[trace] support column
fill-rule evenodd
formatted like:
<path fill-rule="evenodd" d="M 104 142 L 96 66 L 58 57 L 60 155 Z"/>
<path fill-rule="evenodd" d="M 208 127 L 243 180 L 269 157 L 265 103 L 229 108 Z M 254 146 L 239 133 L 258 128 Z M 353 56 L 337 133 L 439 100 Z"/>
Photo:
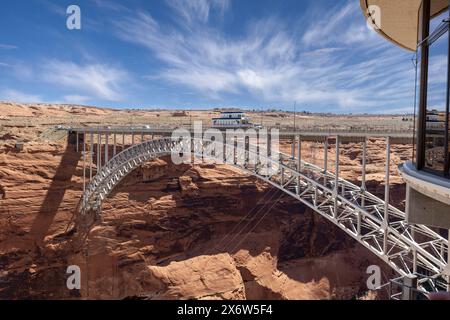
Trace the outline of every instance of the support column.
<path fill-rule="evenodd" d="M 365 137 L 363 143 L 362 149 L 363 147 L 362 154 L 362 172 L 361 193 L 361 207 L 364 208 L 365 206 L 365 202 L 366 182 L 366 161 L 367 141 Z M 357 235 L 360 236 L 361 234 L 361 222 L 362 216 L 361 218 L 362 213 L 361 210 L 358 210 L 357 215 Z"/>
<path fill-rule="evenodd" d="M 141 144 L 144 140 L 144 134 L 142 131 L 141 136 Z"/>
<path fill-rule="evenodd" d="M 98 133 L 97 146 L 97 174 L 101 169 L 101 133 Z"/>
<path fill-rule="evenodd" d="M 295 152 L 296 144 L 296 140 L 295 136 L 294 136 L 291 142 L 291 159 L 294 160 L 295 158 Z"/>
<path fill-rule="evenodd" d="M 402 299 L 403 300 L 417 300 L 417 279 L 418 281 L 417 276 L 413 275 L 406 275 L 408 276 L 404 276 L 403 280 Z"/>
<path fill-rule="evenodd" d="M 85 193 L 86 187 L 86 134 L 84 131 L 83 136 L 83 194 Z"/>
<path fill-rule="evenodd" d="M 244 138 L 245 142 L 245 157 L 244 164 L 245 162 L 244 168 L 248 168 L 249 164 L 249 157 L 250 141 L 250 137 L 246 135 Z"/>
<path fill-rule="evenodd" d="M 297 153 L 297 164 L 296 164 L 298 173 L 299 172 L 301 172 L 301 152 L 302 146 L 301 141 L 301 137 L 302 136 L 298 135 L 297 140 L 298 140 Z M 297 195 L 300 195 L 300 184 L 301 180 L 299 175 L 297 178 Z"/>
<path fill-rule="evenodd" d="M 450 292 L 450 228 L 448 231 L 447 254 L 447 268 L 448 272 L 447 279 L 447 291 Z"/>
<path fill-rule="evenodd" d="M 413 249 L 413 274 L 416 274 L 417 272 L 417 251 L 414 247 Z M 412 231 L 412 237 L 414 240 L 414 236 L 413 232 L 415 231 Z"/>
<path fill-rule="evenodd" d="M 365 137 L 363 143 L 362 162 L 362 174 L 361 191 L 362 195 L 361 196 L 361 206 L 364 207 L 365 205 L 365 192 L 367 191 L 366 186 L 366 168 L 367 148 L 367 141 Z"/>
<path fill-rule="evenodd" d="M 132 133 L 132 142 L 131 144 L 133 147 L 135 139 L 135 135 L 133 131 Z"/>
<path fill-rule="evenodd" d="M 383 226 L 384 228 L 384 242 L 383 247 L 384 253 L 387 253 L 388 239 L 389 214 L 390 191 L 390 137 L 386 137 L 386 162 L 385 185 L 385 202 L 384 211 L 385 209 L 384 216 Z"/>
<path fill-rule="evenodd" d="M 334 197 L 334 208 L 333 217 L 337 219 L 338 207 L 338 197 L 339 189 L 338 191 L 339 177 L 339 166 L 340 146 L 340 138 L 338 135 L 336 138 L 336 144 L 335 171 L 335 178 Z"/>
<path fill-rule="evenodd" d="M 116 144 L 116 133 L 114 133 L 113 138 L 113 156 L 115 156 L 117 152 L 115 151 L 117 151 Z"/>
<path fill-rule="evenodd" d="M 108 161 L 109 151 L 109 135 L 107 132 L 105 135 L 105 165 Z"/>
<path fill-rule="evenodd" d="M 326 176 L 328 172 L 328 149 L 329 145 L 328 141 L 328 137 L 325 138 L 324 151 L 324 186 L 328 185 L 327 184 L 327 178 Z"/>
<path fill-rule="evenodd" d="M 221 159 L 223 164 L 229 163 L 229 161 L 227 151 L 227 145 L 225 142 L 223 145 L 222 151 L 222 155 Z M 233 142 L 234 144 L 234 140 L 233 138 Z M 234 150 L 234 145 L 233 148 Z"/>
<path fill-rule="evenodd" d="M 90 181 L 92 181 L 92 173 L 93 165 L 94 147 L 94 135 L 92 130 L 90 133 L 90 171 L 89 178 L 90 176 Z"/>
<path fill-rule="evenodd" d="M 126 134 L 122 133 L 122 147 L 121 151 L 123 151 L 125 148 L 125 135 Z"/>
<path fill-rule="evenodd" d="M 233 161 L 234 165 L 237 165 L 239 160 L 238 161 L 238 156 L 239 158 L 241 157 L 240 152 L 239 150 L 238 152 L 239 143 L 237 139 L 236 139 L 233 150 Z"/>
<path fill-rule="evenodd" d="M 413 246 L 412 250 L 413 254 L 413 274 L 417 274 L 417 251 Z M 411 228 L 411 237 L 413 241 L 416 241 L 416 238 L 414 225 L 412 225 Z M 408 203 L 409 191 L 408 189 L 409 187 L 407 184 L 406 189 L 406 203 Z"/>
<path fill-rule="evenodd" d="M 76 151 L 78 154 L 79 150 L 79 134 L 80 133 L 76 132 Z"/>

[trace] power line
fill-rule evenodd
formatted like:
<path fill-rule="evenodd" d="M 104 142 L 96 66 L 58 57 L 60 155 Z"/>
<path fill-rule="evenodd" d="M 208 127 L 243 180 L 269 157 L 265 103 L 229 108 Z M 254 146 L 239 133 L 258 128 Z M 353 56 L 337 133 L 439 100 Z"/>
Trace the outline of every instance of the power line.
<path fill-rule="evenodd" d="M 245 235 L 229 252 L 233 252 L 235 250 L 248 238 L 249 234 L 255 230 L 256 228 L 263 220 L 267 215 L 267 214 L 271 212 L 271 211 L 283 196 L 285 195 L 284 192 L 281 192 L 279 196 L 272 205 L 263 215 L 258 221 L 257 223 L 253 225 L 253 226 Z"/>
<path fill-rule="evenodd" d="M 275 189 L 271 189 L 265 193 L 259 200 L 253 208 L 242 218 L 239 221 L 233 228 L 233 229 L 226 234 L 220 241 L 220 242 L 211 249 L 212 252 L 216 249 L 221 249 L 222 244 L 225 242 L 225 239 L 230 236 L 233 232 L 237 230 L 240 225 L 248 218 L 249 218 L 253 211 L 255 211 L 258 206 L 259 205 L 263 203 L 263 200 Z"/>
<path fill-rule="evenodd" d="M 276 189 L 274 193 L 268 201 L 268 203 L 265 203 L 258 211 L 253 217 L 251 220 L 247 221 L 246 225 L 236 234 L 234 236 L 228 243 L 224 249 L 228 248 L 227 252 L 231 252 L 230 249 L 233 243 L 238 237 L 244 233 L 244 232 L 250 225 L 259 216 L 260 212 L 263 212 L 267 205 L 277 196 L 277 192 L 279 192 L 279 189 Z M 244 235 L 244 239 L 248 236 L 249 232 L 248 230 L 245 237 Z M 264 213 L 263 216 L 265 215 Z"/>
<path fill-rule="evenodd" d="M 232 235 L 231 239 L 224 244 L 223 249 L 224 251 L 229 247 L 232 245 L 233 241 L 235 241 L 238 236 L 241 235 L 250 224 L 259 214 L 263 209 L 265 207 L 266 203 L 270 201 L 276 196 L 276 191 L 277 193 L 278 189 L 272 189 L 268 192 L 272 193 L 272 194 L 269 198 L 265 200 L 261 207 L 255 213 L 251 219 L 249 214 L 242 220 L 243 223 L 246 219 L 247 221 L 241 229 L 236 233 Z M 230 235 L 233 234 L 231 230 Z M 247 220 L 247 218 L 250 218 L 250 219 Z M 255 206 L 256 210 L 257 206 Z"/>

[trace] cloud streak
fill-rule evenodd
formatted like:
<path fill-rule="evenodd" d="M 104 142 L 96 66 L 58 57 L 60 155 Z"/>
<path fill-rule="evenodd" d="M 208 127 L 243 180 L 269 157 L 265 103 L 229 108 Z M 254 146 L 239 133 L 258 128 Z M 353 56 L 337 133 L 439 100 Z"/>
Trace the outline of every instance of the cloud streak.
<path fill-rule="evenodd" d="M 215 105 L 258 106 L 282 108 L 295 102 L 302 108 L 315 111 L 354 112 L 378 112 L 394 110 L 413 111 L 414 71 L 411 61 L 412 55 L 398 49 L 368 29 L 356 1 L 346 0 L 336 2 L 324 0 L 319 8 L 314 0 L 300 5 L 293 0 L 281 6 L 273 6 L 273 10 L 250 11 L 255 4 L 228 0 L 166 0 L 150 5 L 141 1 L 131 1 L 126 6 L 120 1 L 93 0 L 88 6 L 91 10 L 86 23 L 92 27 L 82 33 L 70 33 L 83 36 L 81 41 L 66 36 L 68 50 L 53 58 L 49 53 L 61 48 L 61 44 L 32 55 L 34 59 L 24 58 L 13 44 L 0 44 L 1 61 L 0 65 L 4 78 L 17 83 L 0 89 L 24 88 L 23 84 L 33 84 L 40 88 L 44 97 L 51 96 L 64 101 L 79 103 L 120 102 L 147 104 L 162 103 Z M 445 60 L 438 57 L 429 70 L 434 74 L 443 75 L 439 72 L 445 65 Z M 444 77 L 435 76 L 432 85 L 438 87 Z M 119 66 L 114 63 L 103 63 L 104 59 L 123 62 Z M 48 5 L 50 11 L 53 7 L 48 0 L 40 0 Z M 302 10 L 286 12 L 291 6 Z M 107 32 L 113 32 L 113 37 L 105 36 Z M 7 92 L 11 97 L 15 92 Z"/>
<path fill-rule="evenodd" d="M 28 94 L 17 90 L 9 89 L 5 89 L 7 90 L 3 90 L 0 94 L 0 99 L 4 101 L 16 102 L 21 103 L 38 103 L 42 102 L 42 97 L 39 95 Z"/>
<path fill-rule="evenodd" d="M 210 98 L 219 99 L 225 94 L 249 95 L 266 103 L 290 103 L 297 101 L 304 105 L 328 107 L 333 111 L 337 107 L 344 111 L 367 110 L 375 107 L 412 109 L 413 71 L 410 56 L 384 42 L 367 28 L 357 6 L 352 1 L 341 7 L 337 7 L 320 20 L 310 18 L 308 27 L 301 38 L 295 37 L 291 26 L 287 26 L 277 18 L 271 17 L 252 22 L 238 39 L 228 37 L 217 27 L 211 27 L 206 23 L 211 7 L 207 1 L 196 1 L 191 6 L 180 0 L 170 0 L 176 14 L 190 22 L 189 26 L 176 26 L 158 23 L 149 13 L 141 12 L 117 22 L 117 34 L 122 40 L 143 46 L 162 62 L 164 67 L 161 73 L 150 75 L 192 89 Z M 199 20 L 194 21 L 194 12 L 198 13 Z M 175 3 L 183 4 L 175 9 Z M 391 87 L 395 82 L 395 90 Z"/>
<path fill-rule="evenodd" d="M 229 8 L 230 6 L 230 0 L 168 0 L 167 2 L 170 7 L 186 22 L 190 24 L 197 22 L 201 22 L 206 23 L 209 19 L 211 14 L 215 13 L 222 17 Z"/>
<path fill-rule="evenodd" d="M 6 44 L 1 44 L 0 42 L 0 50 L 2 49 L 7 50 L 11 50 L 18 49 L 18 47 L 14 45 Z"/>
<path fill-rule="evenodd" d="M 66 96 L 66 98 L 72 98 L 78 101 L 86 101 L 90 98 L 96 98 L 108 101 L 120 101 L 124 99 L 123 88 L 128 79 L 128 74 L 125 70 L 104 64 L 78 64 L 71 62 L 57 60 L 53 60 L 44 64 L 42 77 L 44 81 L 60 86 L 64 87 L 75 92 L 75 93 Z"/>

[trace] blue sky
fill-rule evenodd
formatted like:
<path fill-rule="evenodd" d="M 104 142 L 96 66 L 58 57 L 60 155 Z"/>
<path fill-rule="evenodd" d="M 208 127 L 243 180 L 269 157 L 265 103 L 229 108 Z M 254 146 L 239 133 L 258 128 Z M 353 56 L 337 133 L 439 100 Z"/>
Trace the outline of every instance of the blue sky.
<path fill-rule="evenodd" d="M 3 0 L 0 15 L 0 100 L 27 102 L 51 102 L 134 108 L 204 108 L 225 107 L 256 108 L 280 108 L 290 110 L 296 100 L 298 110 L 344 113 L 401 113 L 413 111 L 414 72 L 411 52 L 395 47 L 367 28 L 357 0 L 311 0 L 307 1 L 291 0 L 152 0 L 107 1 L 99 0 Z M 76 3 L 81 9 L 82 30 L 67 30 L 66 25 L 66 7 Z"/>

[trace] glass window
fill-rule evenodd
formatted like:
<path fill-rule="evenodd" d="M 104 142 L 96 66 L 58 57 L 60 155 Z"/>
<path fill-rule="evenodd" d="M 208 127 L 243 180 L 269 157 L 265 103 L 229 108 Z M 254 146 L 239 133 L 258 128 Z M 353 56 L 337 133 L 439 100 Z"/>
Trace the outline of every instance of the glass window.
<path fill-rule="evenodd" d="M 447 105 L 447 83 L 449 34 L 448 33 L 448 25 L 442 22 L 448 17 L 448 12 L 432 20 L 430 30 L 432 35 L 429 42 L 429 54 L 428 73 L 426 123 L 425 146 L 425 168 L 440 175 L 444 175 L 444 171 L 448 168 L 446 162 L 448 158 L 448 131 L 446 125 L 448 116 Z M 445 28 L 440 35 L 433 36 L 433 32 L 443 26 L 443 23 Z"/>
<path fill-rule="evenodd" d="M 422 68 L 427 64 L 423 54 L 425 48 L 427 49 L 424 41 L 428 35 L 426 30 L 428 29 L 429 23 L 424 13 L 424 5 L 427 0 L 421 2 L 418 14 L 418 47 L 416 53 L 416 64 L 417 62 L 415 80 L 416 86 L 415 91 L 415 106 L 414 129 L 414 140 L 413 157 L 415 164 L 418 169 L 423 169 L 424 156 L 424 152 L 423 148 L 424 142 L 422 138 L 424 134 L 422 127 L 422 116 L 421 118 L 423 104 L 422 101 L 422 95 L 424 90 L 426 90 L 426 85 L 422 82 L 424 74 Z"/>
<path fill-rule="evenodd" d="M 446 157 L 447 155 L 446 162 L 445 175 L 448 177 L 450 177 L 450 113 L 449 106 L 447 106 L 447 142 Z"/>
<path fill-rule="evenodd" d="M 420 83 L 421 69 L 420 71 L 421 65 L 421 52 L 420 47 L 417 51 L 417 56 L 414 62 L 415 63 L 417 64 L 416 70 L 415 81 L 415 95 L 414 104 L 415 108 L 414 109 L 414 133 L 413 138 L 414 136 L 413 151 L 413 160 L 415 164 L 416 166 L 417 164 L 416 158 L 417 154 L 417 144 L 416 144 L 418 137 L 418 132 L 417 128 L 418 124 L 417 122 L 419 113 L 420 105 L 420 89 L 421 91 Z"/>

